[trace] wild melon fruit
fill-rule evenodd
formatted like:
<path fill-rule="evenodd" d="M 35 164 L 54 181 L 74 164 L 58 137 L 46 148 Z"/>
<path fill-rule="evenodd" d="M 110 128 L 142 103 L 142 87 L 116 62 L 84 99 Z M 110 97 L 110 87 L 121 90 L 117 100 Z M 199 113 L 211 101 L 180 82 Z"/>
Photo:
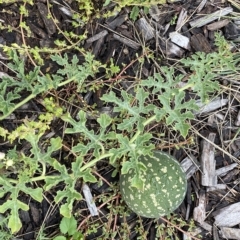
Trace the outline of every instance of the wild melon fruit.
<path fill-rule="evenodd" d="M 132 169 L 126 174 L 122 174 L 120 177 L 120 189 L 122 197 L 130 209 L 139 215 L 144 217 L 151 218 L 158 218 L 167 215 L 177 209 L 182 202 L 184 200 L 187 188 L 187 182 L 186 175 L 179 163 L 174 157 L 160 151 L 155 151 L 152 157 L 148 156 L 141 156 L 139 161 L 143 163 L 147 168 L 146 172 L 143 173 L 141 177 L 144 182 L 144 188 L 141 190 L 131 186 L 131 180 L 133 176 L 134 170 Z"/>

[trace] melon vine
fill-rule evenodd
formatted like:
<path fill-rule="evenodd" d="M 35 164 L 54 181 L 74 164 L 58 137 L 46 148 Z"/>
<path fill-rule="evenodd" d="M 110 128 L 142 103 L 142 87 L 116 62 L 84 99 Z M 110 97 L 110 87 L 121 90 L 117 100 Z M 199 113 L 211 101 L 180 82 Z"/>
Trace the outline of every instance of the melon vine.
<path fill-rule="evenodd" d="M 160 72 L 148 78 L 137 82 L 133 94 L 123 90 L 119 92 L 112 90 L 102 96 L 102 101 L 107 105 L 112 107 L 116 117 L 99 113 L 95 123 L 96 129 L 89 129 L 86 110 L 82 109 L 76 118 L 58 105 L 54 98 L 45 100 L 46 113 L 40 114 L 37 120 L 24 119 L 22 125 L 12 131 L 0 126 L 0 136 L 12 143 L 16 140 L 32 146 L 27 153 L 20 152 L 14 147 L 3 154 L 4 158 L 0 160 L 0 169 L 3 174 L 0 175 L 0 197 L 8 196 L 0 206 L 0 213 L 4 213 L 9 215 L 8 227 L 14 232 L 18 232 L 22 225 L 17 210 L 28 210 L 28 204 L 19 198 L 20 194 L 28 195 L 38 202 L 42 201 L 44 193 L 60 185 L 65 187 L 55 192 L 54 201 L 59 204 L 61 214 L 65 217 L 71 218 L 74 202 L 82 199 L 81 193 L 75 189 L 78 181 L 91 182 L 97 182 L 97 177 L 93 174 L 93 169 L 98 161 L 107 161 L 112 165 L 121 168 L 121 182 L 129 185 L 123 196 L 131 208 L 140 214 L 150 217 L 166 214 L 175 209 L 181 202 L 184 195 L 186 182 L 180 170 L 170 156 L 160 153 L 153 153 L 155 146 L 152 133 L 145 130 L 147 126 L 154 123 L 163 123 L 171 129 L 180 133 L 184 139 L 187 135 L 191 126 L 190 122 L 194 117 L 192 111 L 198 109 L 194 99 L 186 100 L 186 90 L 191 89 L 202 102 L 206 102 L 210 94 L 219 89 L 219 83 L 215 80 L 222 71 L 229 70 L 234 71 L 235 65 L 233 54 L 228 50 L 223 38 L 217 35 L 216 43 L 220 49 L 218 53 L 202 54 L 198 53 L 189 58 L 181 60 L 181 64 L 191 71 L 191 76 L 184 87 L 178 87 L 184 76 L 177 73 L 173 67 L 168 68 L 162 67 Z M 85 53 L 85 60 L 82 64 L 78 64 L 78 59 L 75 55 L 70 59 L 65 55 L 53 55 L 51 59 L 59 65 L 59 69 L 55 74 L 42 76 L 38 66 L 27 72 L 23 62 L 17 53 L 12 50 L 9 66 L 17 75 L 13 77 L 9 76 L 3 77 L 0 86 L 0 120 L 4 120 L 12 113 L 24 104 L 39 95 L 52 89 L 56 89 L 74 81 L 80 91 L 88 77 L 94 77 L 100 67 L 107 68 L 95 60 L 90 53 Z M 75 134 L 74 143 L 67 155 L 71 157 L 71 163 L 66 166 L 65 159 L 58 159 L 55 154 L 63 147 L 62 139 L 58 137 L 49 140 L 42 138 L 51 127 L 51 123 L 57 118 L 61 119 L 67 126 L 63 134 Z M 135 195 L 148 190 L 148 178 L 154 180 L 154 184 L 158 184 L 158 176 L 162 182 L 165 175 L 169 181 L 160 189 L 156 188 L 151 192 L 146 192 L 150 197 L 153 204 L 159 211 L 154 215 L 151 207 L 149 214 L 146 206 L 143 212 L 137 207 L 140 203 Z M 157 200 L 158 189 L 160 194 L 165 193 L 167 201 Z M 173 167 L 178 169 L 180 176 L 172 176 Z M 176 200 L 170 191 L 176 185 Z M 160 171 L 159 175 L 150 175 L 153 169 L 153 174 L 157 174 L 157 166 Z M 155 199 L 161 205 L 154 205 Z M 163 160 L 158 163 L 158 158 Z M 174 180 L 171 184 L 171 176 Z M 154 98 L 155 101 L 148 101 Z M 210 74 L 205 74 L 207 70 Z"/>

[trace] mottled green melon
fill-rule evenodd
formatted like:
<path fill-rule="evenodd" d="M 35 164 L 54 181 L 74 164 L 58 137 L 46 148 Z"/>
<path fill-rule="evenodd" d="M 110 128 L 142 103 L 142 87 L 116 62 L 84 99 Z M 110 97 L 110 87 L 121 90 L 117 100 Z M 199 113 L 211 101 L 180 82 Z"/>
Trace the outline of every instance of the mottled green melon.
<path fill-rule="evenodd" d="M 186 175 L 182 169 L 180 165 L 175 158 L 163 152 L 159 151 L 155 151 L 153 157 L 145 156 L 140 157 L 139 161 L 143 163 L 147 167 L 147 171 L 143 173 L 141 177 L 144 181 L 144 189 L 140 190 L 134 187 L 131 187 L 131 180 L 135 171 L 131 169 L 127 174 L 122 174 L 120 178 L 120 189 L 122 196 L 129 208 L 139 215 L 144 217 L 151 218 L 159 218 L 160 216 L 164 216 L 174 211 L 182 202 L 185 196 L 187 188 L 187 182 Z"/>

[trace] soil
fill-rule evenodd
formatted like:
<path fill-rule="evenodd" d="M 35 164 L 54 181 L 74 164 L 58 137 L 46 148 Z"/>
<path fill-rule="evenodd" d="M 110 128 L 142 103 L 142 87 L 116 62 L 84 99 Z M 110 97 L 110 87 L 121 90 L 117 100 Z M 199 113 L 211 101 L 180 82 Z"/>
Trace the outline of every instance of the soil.
<path fill-rule="evenodd" d="M 214 44 L 214 32 L 220 32 L 232 45 L 232 51 L 237 53 L 240 33 L 239 9 L 240 5 L 237 1 L 189 1 L 174 1 L 152 8 L 148 14 L 141 10 L 135 22 L 130 17 L 132 7 L 125 7 L 114 16 L 103 18 L 103 13 L 113 10 L 114 5 L 103 6 L 103 1 L 94 1 L 95 12 L 92 13 L 88 22 L 75 27 L 71 25 L 73 11 L 79 12 L 77 0 L 60 1 L 35 0 L 33 5 L 27 4 L 28 16 L 21 15 L 19 9 L 23 2 L 0 4 L 1 20 L 0 44 L 9 46 L 13 44 L 20 46 L 25 45 L 31 48 L 38 47 L 56 47 L 55 40 L 67 41 L 65 32 L 72 32 L 78 36 L 87 34 L 86 40 L 77 42 L 78 47 L 89 51 L 95 55 L 95 59 L 109 65 L 111 61 L 122 70 L 113 78 L 105 80 L 105 86 L 94 91 L 90 89 L 86 92 L 79 92 L 73 83 L 68 86 L 46 94 L 60 99 L 64 107 L 74 113 L 84 105 L 96 106 L 99 111 L 109 111 L 100 99 L 110 84 L 114 83 L 114 87 L 121 89 L 131 89 L 133 79 L 137 76 L 147 78 L 160 66 L 170 66 L 178 62 L 181 58 L 189 56 L 198 51 L 209 53 L 217 50 Z M 195 130 L 190 133 L 194 143 L 190 144 L 178 136 L 170 133 L 166 134 L 157 148 L 172 154 L 181 162 L 189 156 L 196 161 L 197 169 L 193 170 L 188 179 L 188 188 L 186 198 L 182 204 L 175 212 L 176 216 L 188 222 L 194 218 L 196 227 L 191 233 L 193 239 L 201 239 L 227 239 L 223 232 L 223 227 L 228 227 L 237 232 L 240 222 L 232 226 L 221 224 L 217 226 L 215 216 L 224 208 L 239 202 L 240 198 L 239 171 L 240 141 L 238 129 L 240 125 L 239 103 L 240 97 L 238 78 L 224 78 L 220 80 L 223 89 L 220 99 L 228 99 L 228 103 L 208 112 L 198 114 L 192 123 Z M 158 220 L 141 218 L 132 212 L 125 220 L 113 213 L 109 219 L 109 203 L 103 201 L 103 196 L 109 197 L 109 202 L 114 208 L 124 204 L 121 200 L 120 194 L 116 190 L 119 180 L 119 176 L 112 177 L 113 167 L 102 161 L 96 168 L 96 172 L 103 180 L 101 186 L 97 183 L 88 185 L 98 207 L 99 215 L 92 217 L 84 200 L 74 203 L 74 210 L 77 214 L 78 229 L 84 233 L 93 231 L 83 239 L 103 239 L 101 226 L 107 223 L 109 229 L 115 229 L 117 233 L 114 239 L 143 239 L 143 234 L 138 232 L 135 227 L 140 221 L 148 235 L 144 239 L 167 239 L 167 230 L 171 225 L 165 217 Z M 59 225 L 61 218 L 58 206 L 52 202 L 55 189 L 48 192 L 41 204 L 23 194 L 18 197 L 29 205 L 29 211 L 19 211 L 23 227 L 15 236 L 19 239 L 29 240 L 37 238 L 40 229 L 44 226 L 44 234 L 51 239 L 59 232 Z M 215 169 L 220 169 L 238 163 L 233 168 L 218 176 L 214 187 L 203 185 L 202 180 L 202 164 L 205 150 L 204 145 L 211 134 L 215 134 L 212 142 L 216 145 L 210 144 L 207 154 L 214 152 Z M 1 121 L 1 126 L 13 131 L 26 118 L 33 119 L 44 109 L 40 103 L 43 96 L 39 96 L 29 102 L 22 108 L 14 112 L 14 118 Z M 201 26 L 194 25 L 194 21 L 204 16 L 208 16 L 222 9 L 233 9 L 228 14 L 219 16 L 214 20 Z M 40 67 L 43 73 L 51 74 L 56 72 L 58 66 L 51 61 L 48 53 L 44 53 L 44 64 Z M 12 75 L 11 71 L 5 65 L 9 62 L 4 52 L 0 48 L 0 72 Z M 137 56 L 147 55 L 143 48 L 153 51 L 155 60 L 146 61 L 142 64 L 135 60 Z M 56 136 L 62 136 L 62 124 L 61 120 L 56 120 L 52 126 L 51 133 Z M 15 146 L 2 138 L 0 145 L 0 151 L 5 152 Z M 156 226 L 161 224 L 165 226 L 165 237 L 157 237 Z M 174 44 L 171 40 L 171 34 L 176 31 L 181 34 L 181 41 Z M 172 239 L 187 239 L 186 234 L 176 229 Z M 75 48 L 71 48 L 65 51 L 70 56 L 76 54 L 81 61 L 81 53 Z M 121 228 L 126 221 L 129 235 L 124 237 L 121 232 Z M 33 61 L 28 57 L 25 63 L 28 70 L 32 69 Z M 18 24 L 22 21 L 26 22 L 29 30 L 21 30 Z M 65 136 L 64 145 L 71 147 L 72 138 Z M 29 151 L 29 146 L 16 145 L 20 151 Z M 69 96 L 75 98 L 73 106 L 68 105 Z M 238 208 L 236 208 L 237 217 L 232 215 L 234 211 L 228 214 L 233 217 L 239 218 Z M 94 119 L 89 119 L 89 126 L 94 126 Z M 155 131 L 161 131 L 165 126 L 158 126 Z M 105 73 L 100 71 L 98 78 L 103 78 Z M 54 18 L 48 18 L 49 9 Z M 0 201 L 2 204 L 8 196 L 4 196 Z M 80 182 L 77 190 L 82 191 L 82 186 Z M 62 158 L 68 154 L 63 149 Z M 240 239 L 240 232 L 238 236 L 231 239 Z M 95 17 L 97 11 L 100 17 Z M 76 19 L 77 24 L 82 19 Z M 184 227 L 184 232 L 189 229 Z M 59 186 L 60 190 L 65 186 Z"/>

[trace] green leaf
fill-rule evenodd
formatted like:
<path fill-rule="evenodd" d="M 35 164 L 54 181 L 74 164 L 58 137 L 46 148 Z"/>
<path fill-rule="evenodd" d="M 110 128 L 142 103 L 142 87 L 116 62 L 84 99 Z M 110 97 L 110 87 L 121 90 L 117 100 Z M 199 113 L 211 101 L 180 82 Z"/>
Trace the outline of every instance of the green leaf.
<path fill-rule="evenodd" d="M 122 166 L 121 173 L 124 174 L 128 173 L 129 170 L 133 168 L 134 168 L 134 164 L 132 162 L 128 161 L 126 162 L 124 162 Z"/>
<path fill-rule="evenodd" d="M 45 179 L 45 183 L 44 188 L 47 192 L 49 190 L 54 186 L 55 186 L 59 183 L 63 181 L 67 182 L 69 179 L 71 182 L 71 176 L 69 176 L 69 174 L 65 166 L 61 164 L 55 159 L 51 158 L 49 158 L 45 159 L 45 161 L 56 170 L 60 173 L 60 175 L 50 176 Z"/>
<path fill-rule="evenodd" d="M 130 185 L 133 185 L 131 186 L 141 190 L 142 189 L 144 188 L 144 182 L 138 175 L 134 175 L 134 176 L 131 181 L 133 183 Z"/>
<path fill-rule="evenodd" d="M 61 205 L 60 209 L 60 213 L 65 217 L 69 217 L 73 214 L 72 213 L 73 204 L 75 200 L 80 200 L 82 199 L 82 195 L 78 192 L 75 190 L 75 186 L 77 179 L 81 177 L 81 175 L 76 176 L 76 178 L 73 174 L 69 174 L 65 166 L 62 165 L 55 160 L 52 162 L 49 161 L 52 166 L 61 173 L 60 174 L 52 177 L 53 178 L 47 177 L 45 181 L 46 183 L 44 187 L 47 190 L 61 182 L 65 182 L 65 188 L 61 191 L 62 190 L 57 191 L 57 193 L 54 199 L 56 203 L 60 203 L 63 199 L 65 203 Z M 76 168 L 74 174 L 75 174 L 79 173 L 77 169 Z M 77 165 L 72 164 L 73 168 Z"/>
<path fill-rule="evenodd" d="M 72 126 L 72 128 L 67 128 L 65 131 L 66 134 L 85 133 L 83 134 L 87 136 L 86 137 L 93 141 L 97 141 L 98 140 L 96 135 L 94 134 L 93 130 L 91 130 L 89 131 L 86 126 L 86 114 L 85 112 L 81 110 L 78 115 L 79 119 L 79 121 L 78 122 L 73 119 L 69 114 L 62 116 L 62 119 L 66 122 L 70 123 Z"/>
<path fill-rule="evenodd" d="M 81 110 L 78 115 L 79 119 L 79 121 L 75 121 L 70 115 L 71 114 L 66 114 L 61 118 L 66 122 L 67 122 L 72 125 L 72 127 L 65 130 L 65 133 L 70 134 L 80 133 L 83 140 L 73 147 L 72 150 L 76 153 L 80 152 L 82 155 L 86 155 L 89 151 L 93 150 L 93 157 L 97 157 L 102 153 L 100 152 L 105 150 L 103 144 L 109 139 L 110 141 L 113 137 L 113 132 L 107 133 L 106 132 L 108 127 L 111 123 L 112 119 L 107 115 L 105 114 L 101 114 L 97 121 L 98 122 L 100 126 L 99 131 L 100 132 L 96 133 L 92 130 L 88 130 L 87 126 L 86 125 L 86 114 L 85 112 Z"/>
<path fill-rule="evenodd" d="M 137 18 L 139 14 L 139 7 L 138 6 L 134 6 L 132 9 L 130 14 L 130 18 L 134 21 L 136 21 Z"/>
<path fill-rule="evenodd" d="M 138 136 L 135 142 L 136 144 L 135 150 L 139 156 L 142 155 L 152 155 L 152 150 L 156 148 L 155 147 L 151 142 L 152 136 L 152 134 L 148 133 L 143 133 Z"/>
<path fill-rule="evenodd" d="M 26 192 L 24 193 L 28 194 L 34 199 L 39 202 L 41 202 L 43 199 L 42 193 L 42 189 L 40 188 L 34 188 L 36 189 L 25 187 L 27 186 L 21 186 L 21 191 Z"/>
<path fill-rule="evenodd" d="M 63 217 L 60 224 L 60 229 L 63 234 L 73 235 L 77 230 L 77 222 L 73 216 L 72 216 L 69 218 Z"/>
<path fill-rule="evenodd" d="M 184 138 L 186 137 L 190 128 L 190 125 L 187 123 L 181 122 L 177 122 L 179 123 L 176 123 L 174 128 L 176 129 L 174 130 L 179 130 L 181 134 Z"/>
<path fill-rule="evenodd" d="M 22 226 L 21 220 L 20 219 L 18 215 L 19 214 L 14 211 L 11 211 L 11 213 L 8 223 L 8 228 L 12 229 L 11 230 L 11 233 L 17 233 L 20 229 Z"/>
<path fill-rule="evenodd" d="M 173 99 L 168 99 L 163 93 L 162 95 L 158 97 L 163 106 L 161 112 L 163 112 L 166 117 L 166 123 L 169 125 L 173 125 L 175 129 L 176 130 L 180 131 L 181 135 L 185 138 L 187 134 L 190 127 L 189 123 L 188 125 L 186 120 L 193 119 L 194 117 L 193 113 L 188 110 L 194 110 L 198 108 L 194 101 L 192 100 L 188 101 L 188 102 L 184 101 L 185 93 L 183 92 L 178 92 L 177 94 L 173 96 Z"/>
<path fill-rule="evenodd" d="M 79 157 L 78 155 L 75 161 L 75 162 L 72 163 L 72 168 L 73 174 L 75 178 L 80 177 L 81 171 L 80 169 L 83 164 L 84 160 L 84 158 L 81 154 Z"/>
<path fill-rule="evenodd" d="M 0 206 L 0 212 L 3 213 L 7 210 L 9 209 L 13 209 L 14 213 L 15 213 L 17 208 L 19 208 L 26 211 L 30 208 L 27 207 L 29 206 L 24 203 L 16 199 L 11 200 L 9 199 Z M 15 204 L 13 207 L 13 203 Z"/>
<path fill-rule="evenodd" d="M 126 130 L 130 132 L 131 132 L 134 125 L 135 124 L 137 124 L 136 128 L 141 131 L 144 129 L 143 123 L 145 119 L 144 115 L 146 115 L 153 111 L 155 107 L 151 104 L 146 104 L 146 101 L 149 96 L 149 93 L 147 92 L 142 88 L 138 88 L 137 90 L 136 88 L 136 93 L 135 97 L 125 91 L 121 91 L 121 98 L 117 97 L 115 93 L 111 91 L 107 94 L 104 94 L 101 99 L 107 102 L 110 102 L 115 104 L 116 106 L 114 108 L 114 112 L 118 112 L 123 114 L 123 118 L 124 118 L 122 122 L 118 124 L 117 128 L 120 130 Z"/>
<path fill-rule="evenodd" d="M 11 230 L 12 233 L 15 233 L 19 231 L 22 226 L 22 224 L 18 215 L 18 210 L 21 209 L 25 211 L 26 211 L 29 209 L 28 205 L 22 202 L 17 199 L 19 192 L 19 191 L 16 187 L 11 189 L 9 189 L 4 191 L 7 192 L 8 192 L 8 190 L 11 192 L 11 195 L 10 195 L 12 199 L 8 198 L 10 199 L 8 200 L 1 205 L 0 206 L 0 213 L 4 213 L 6 210 L 10 209 L 10 216 L 8 222 L 8 226 Z M 3 191 L 5 190 L 4 189 L 2 189 Z"/>
<path fill-rule="evenodd" d="M 163 67 L 161 68 L 162 74 L 161 76 L 160 73 L 156 73 L 153 77 L 149 77 L 148 79 L 144 80 L 141 81 L 140 85 L 144 87 L 150 88 L 152 89 L 151 92 L 155 94 L 161 94 L 164 92 L 170 99 L 172 95 L 177 93 L 178 92 L 177 87 L 179 83 L 183 77 L 184 76 L 180 74 L 175 77 L 174 74 L 174 68 L 172 67 Z"/>
<path fill-rule="evenodd" d="M 124 155 L 126 155 L 131 151 L 133 151 L 130 141 L 127 136 L 124 136 L 120 134 L 117 134 L 116 137 L 120 144 L 120 148 L 113 148 L 108 151 L 113 154 L 112 155 L 110 158 L 110 163 L 113 164 L 118 159 L 120 159 L 124 157 Z"/>
<path fill-rule="evenodd" d="M 134 99 L 133 96 L 129 95 L 126 91 L 121 91 L 121 94 L 123 98 L 123 100 L 122 100 L 116 96 L 116 94 L 112 91 L 111 91 L 107 94 L 105 94 L 100 98 L 106 102 L 111 102 L 116 104 L 118 106 L 114 108 L 114 112 L 119 112 L 126 111 L 126 110 L 132 115 L 136 115 L 138 112 L 137 113 L 133 107 L 132 107 L 131 103 L 132 103 Z"/>
<path fill-rule="evenodd" d="M 112 120 L 112 119 L 109 115 L 105 114 L 101 114 L 99 118 L 98 117 L 97 121 L 100 125 L 102 129 L 103 128 L 105 129 L 111 124 Z"/>
<path fill-rule="evenodd" d="M 190 68 L 193 72 L 188 80 L 188 83 L 196 93 L 200 96 L 201 102 L 205 102 L 209 99 L 209 94 L 215 91 L 219 90 L 219 83 L 213 80 L 223 72 L 227 70 L 235 71 L 234 61 L 233 59 L 233 55 L 229 49 L 227 51 L 219 49 L 219 52 L 215 52 L 207 54 L 202 52 L 198 52 L 188 58 L 180 60 L 184 65 Z M 219 43 L 219 38 L 217 38 L 217 42 Z M 223 45 L 226 47 L 225 42 Z M 221 41 L 225 41 L 222 38 Z"/>
<path fill-rule="evenodd" d="M 216 76 L 217 75 L 211 72 L 202 72 L 200 73 L 196 72 L 196 76 L 194 76 L 192 75 L 189 79 L 189 84 L 193 85 L 192 89 L 196 92 L 197 92 L 200 97 L 201 101 L 205 103 L 209 100 L 209 94 L 214 92 L 215 91 L 219 90 L 219 83 L 213 80 Z M 200 81 L 196 82 L 196 79 L 201 79 Z"/>
<path fill-rule="evenodd" d="M 67 240 L 67 238 L 63 236 L 58 236 L 53 239 L 54 240 Z"/>
<path fill-rule="evenodd" d="M 70 204 L 66 203 L 61 205 L 60 210 L 60 214 L 67 218 L 71 217 L 72 215 L 72 203 L 73 205 L 72 201 Z"/>
<path fill-rule="evenodd" d="M 72 237 L 73 237 L 73 240 L 84 240 L 84 235 L 80 232 L 75 232 Z"/>
<path fill-rule="evenodd" d="M 145 134 L 140 134 L 137 138 L 134 143 L 129 140 L 127 136 L 122 136 L 121 134 L 117 135 L 117 138 L 120 144 L 120 147 L 116 149 L 109 149 L 112 154 L 110 158 L 110 163 L 114 164 L 118 159 L 125 159 L 127 160 L 123 162 L 121 172 L 122 174 L 126 174 L 130 169 L 134 169 L 133 176 L 135 186 L 142 186 L 143 183 L 141 181 L 138 176 L 140 176 L 142 172 L 146 171 L 146 166 L 139 162 L 138 160 L 140 156 L 145 155 L 152 155 L 152 149 L 153 151 L 155 145 L 151 144 L 150 140 L 153 136 L 149 133 L 143 133 Z"/>
<path fill-rule="evenodd" d="M 4 138 L 4 140 L 5 140 L 8 134 L 9 133 L 7 129 L 0 127 L 0 136 Z"/>
<path fill-rule="evenodd" d="M 46 178 L 45 181 L 44 189 L 45 191 L 49 191 L 50 189 L 58 184 L 63 181 L 64 181 L 64 177 L 63 179 L 62 175 L 58 175 L 60 176 L 57 176 L 53 178 Z"/>
<path fill-rule="evenodd" d="M 101 66 L 100 62 L 99 62 L 95 60 L 93 55 L 89 52 L 88 51 L 85 55 L 85 62 L 82 64 L 77 63 L 79 62 L 77 57 L 75 54 L 71 60 L 70 61 L 66 53 L 63 57 L 57 54 L 51 56 L 51 59 L 55 61 L 61 66 L 63 67 L 58 69 L 57 74 L 63 76 L 67 75 L 69 79 L 74 78 L 74 81 L 78 83 L 79 87 L 80 87 L 87 78 L 87 77 L 92 76 L 97 72 L 99 67 Z"/>
<path fill-rule="evenodd" d="M 57 63 L 59 65 L 64 67 L 64 66 L 68 65 L 68 57 L 66 53 L 65 53 L 63 57 L 57 54 L 53 55 L 51 55 L 51 59 Z"/>
<path fill-rule="evenodd" d="M 54 167 L 59 168 L 58 170 L 65 171 L 60 167 L 65 167 L 57 164 L 55 159 L 51 158 L 52 153 L 56 151 L 62 147 L 61 141 L 62 141 L 60 137 L 56 138 L 52 138 L 50 139 L 50 143 L 47 149 L 40 149 L 39 146 L 39 140 L 43 133 L 38 132 L 38 134 L 34 133 L 34 125 L 33 128 L 33 132 L 30 131 L 31 129 L 30 123 L 27 127 L 26 125 L 27 129 L 31 132 L 24 133 L 20 136 L 20 138 L 25 139 L 30 142 L 31 146 L 31 153 L 32 153 L 31 157 L 27 157 L 24 155 L 22 155 L 23 169 L 27 169 L 30 171 L 23 171 L 22 174 L 19 174 L 19 181 L 21 180 L 20 176 L 24 176 L 21 182 L 25 183 L 27 180 L 27 176 L 30 180 L 36 172 L 36 171 L 40 171 L 40 168 L 39 163 L 42 165 L 49 164 Z M 40 190 L 33 190 L 32 194 L 34 194 L 32 197 L 37 200 L 39 199 L 40 195 Z M 17 157 L 17 158 L 19 162 L 19 157 Z M 29 194 L 31 194 L 30 190 Z"/>
<path fill-rule="evenodd" d="M 17 74 L 15 78 L 8 76 L 3 77 L 3 80 L 0 84 L 0 113 L 2 113 L 1 119 L 4 119 L 6 117 L 16 109 L 24 104 L 28 101 L 35 97 L 39 94 L 47 91 L 54 88 L 55 89 L 68 83 L 74 81 L 78 84 L 78 88 L 80 88 L 84 82 L 89 76 L 93 77 L 96 72 L 98 72 L 98 69 L 101 65 L 101 63 L 95 60 L 93 55 L 88 51 L 85 55 L 85 61 L 81 64 L 78 63 L 79 61 L 77 56 L 75 54 L 70 60 L 66 53 L 63 57 L 57 54 L 55 55 L 51 55 L 52 60 L 56 61 L 61 67 L 58 70 L 56 74 L 51 75 L 40 75 L 40 67 L 38 66 L 34 67 L 33 70 L 26 73 L 24 63 L 15 50 L 11 50 L 10 54 L 12 58 L 12 62 L 7 65 L 11 70 Z M 37 51 L 33 51 L 34 55 L 38 57 Z M 24 98 L 22 97 L 27 95 L 28 96 Z"/>
<path fill-rule="evenodd" d="M 41 202 L 43 198 L 42 195 L 42 190 L 43 189 L 39 188 L 34 189 L 26 186 L 26 183 L 17 182 L 12 185 L 12 183 L 8 181 L 8 179 L 0 176 L 1 193 L 5 194 L 8 193 L 8 200 L 3 203 L 0 207 L 0 213 L 5 213 L 9 208 L 10 212 L 10 217 L 8 223 L 9 228 L 11 228 L 12 233 L 19 231 L 22 225 L 20 220 L 18 214 L 19 209 L 26 211 L 29 209 L 28 205 L 23 202 L 21 202 L 18 198 L 20 192 L 23 192 L 30 195 L 31 197 L 40 202 Z"/>
<path fill-rule="evenodd" d="M 97 180 L 93 174 L 91 173 L 91 169 L 89 168 L 85 170 L 86 171 L 81 172 L 81 176 L 85 182 L 93 182 L 91 183 L 97 182 Z"/>
<path fill-rule="evenodd" d="M 109 5 L 109 4 L 111 0 L 105 0 L 104 4 L 103 5 L 104 8 L 105 6 Z"/>
<path fill-rule="evenodd" d="M 69 179 L 67 179 L 68 181 L 64 190 L 60 191 L 60 189 L 57 193 L 57 194 L 54 199 L 56 203 L 58 203 L 64 199 L 65 199 L 65 203 L 61 205 L 60 210 L 60 212 L 63 216 L 68 218 L 71 217 L 72 213 L 73 204 L 75 200 L 81 200 L 83 196 L 74 189 L 76 180 L 75 182 Z"/>
<path fill-rule="evenodd" d="M 81 178 L 86 182 L 97 182 L 97 180 L 91 172 L 91 168 L 89 168 L 83 171 L 81 169 L 83 162 L 83 156 L 78 156 L 76 159 L 76 161 L 72 163 L 72 169 L 74 177 L 74 179 Z"/>

